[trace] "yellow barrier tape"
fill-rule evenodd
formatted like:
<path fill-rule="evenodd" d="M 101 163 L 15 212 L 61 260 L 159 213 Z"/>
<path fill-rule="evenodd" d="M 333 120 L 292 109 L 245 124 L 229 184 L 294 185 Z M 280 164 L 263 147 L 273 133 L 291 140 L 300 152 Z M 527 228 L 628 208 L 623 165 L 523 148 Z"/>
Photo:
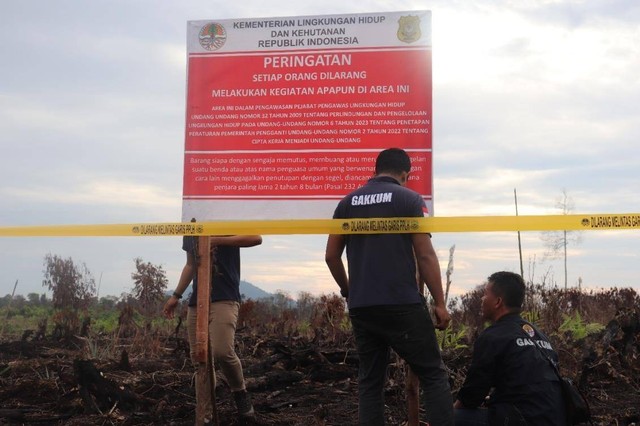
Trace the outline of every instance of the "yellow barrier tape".
<path fill-rule="evenodd" d="M 226 221 L 187 223 L 149 223 L 125 224 L 0 227 L 0 237 L 54 237 L 97 236 L 155 236 L 257 234 L 267 235 L 304 234 L 366 234 L 371 233 L 468 232 L 529 231 L 576 230 L 607 230 L 640 229 L 640 212 L 619 214 L 553 215 L 543 216 L 481 216 L 417 218 L 372 218 L 362 219 L 262 220 Z"/>

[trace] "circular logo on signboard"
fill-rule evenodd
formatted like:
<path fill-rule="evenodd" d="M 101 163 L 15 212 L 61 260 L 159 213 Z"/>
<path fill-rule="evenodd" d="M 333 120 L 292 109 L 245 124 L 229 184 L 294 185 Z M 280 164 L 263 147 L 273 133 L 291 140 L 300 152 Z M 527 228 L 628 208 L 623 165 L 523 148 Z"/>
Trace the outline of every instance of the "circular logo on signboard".
<path fill-rule="evenodd" d="M 202 47 L 207 50 L 212 51 L 220 49 L 226 41 L 227 36 L 225 28 L 221 24 L 215 23 L 210 23 L 201 28 L 199 35 L 199 42 Z"/>

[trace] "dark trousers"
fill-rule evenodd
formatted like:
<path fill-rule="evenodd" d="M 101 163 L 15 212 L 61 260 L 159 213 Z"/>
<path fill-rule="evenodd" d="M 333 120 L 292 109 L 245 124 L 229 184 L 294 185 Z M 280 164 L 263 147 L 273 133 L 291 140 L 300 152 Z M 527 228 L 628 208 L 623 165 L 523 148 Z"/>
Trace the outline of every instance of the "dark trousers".
<path fill-rule="evenodd" d="M 517 407 L 511 404 L 505 403 L 503 404 L 494 404 L 488 409 L 483 408 L 469 409 L 464 408 L 455 410 L 455 426 L 501 426 L 505 425 L 514 426 L 527 426 L 528 424 Z M 564 422 L 559 423 L 557 424 L 564 424 Z"/>
<path fill-rule="evenodd" d="M 455 412 L 455 426 L 488 426 L 488 410 L 479 408 L 473 409 L 467 409 L 463 408 L 454 410 Z"/>
<path fill-rule="evenodd" d="M 413 305 L 379 306 L 351 309 L 349 313 L 353 328 L 359 359 L 359 374 L 358 378 L 359 398 L 359 425 L 384 426 L 384 387 L 391 348 L 404 360 L 418 377 L 422 388 L 427 419 L 431 426 L 453 426 L 453 403 L 446 371 L 442 361 L 432 321 L 426 308 L 420 304 Z"/>

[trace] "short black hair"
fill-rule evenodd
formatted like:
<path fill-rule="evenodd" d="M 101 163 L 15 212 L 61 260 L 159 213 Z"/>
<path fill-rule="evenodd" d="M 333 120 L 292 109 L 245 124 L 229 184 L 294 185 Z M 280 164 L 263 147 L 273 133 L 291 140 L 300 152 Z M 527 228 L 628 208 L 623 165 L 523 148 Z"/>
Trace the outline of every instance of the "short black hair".
<path fill-rule="evenodd" d="M 492 289 L 497 296 L 502 298 L 506 307 L 512 310 L 519 312 L 522 308 L 525 296 L 525 283 L 521 275 L 512 272 L 504 271 L 494 273 L 488 277 L 488 282 L 493 284 Z"/>
<path fill-rule="evenodd" d="M 376 159 L 375 172 L 376 174 L 385 173 L 390 173 L 399 174 L 403 172 L 409 173 L 411 168 L 411 161 L 409 156 L 403 149 L 397 148 L 391 148 L 381 151 Z"/>

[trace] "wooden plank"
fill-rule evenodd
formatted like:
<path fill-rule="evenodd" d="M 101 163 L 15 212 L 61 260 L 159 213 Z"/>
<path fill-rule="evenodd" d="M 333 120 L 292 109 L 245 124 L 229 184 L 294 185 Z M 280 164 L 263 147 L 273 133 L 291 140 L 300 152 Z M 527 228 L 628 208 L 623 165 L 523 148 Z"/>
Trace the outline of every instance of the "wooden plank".
<path fill-rule="evenodd" d="M 196 237 L 198 242 L 197 275 L 198 279 L 197 298 L 196 335 L 195 350 L 195 360 L 199 363 L 207 363 L 208 355 L 209 330 L 208 326 L 211 283 L 211 269 L 210 240 L 209 236 Z"/>
<path fill-rule="evenodd" d="M 198 282 L 197 295 L 195 359 L 198 365 L 196 377 L 196 426 L 205 425 L 205 420 L 208 416 L 206 400 L 210 399 L 214 415 L 213 424 L 218 425 L 216 414 L 213 375 L 213 368 L 211 364 L 209 337 L 209 316 L 211 285 L 211 269 L 210 236 L 205 236 L 197 237 L 198 244 L 197 257 L 197 274 Z"/>

